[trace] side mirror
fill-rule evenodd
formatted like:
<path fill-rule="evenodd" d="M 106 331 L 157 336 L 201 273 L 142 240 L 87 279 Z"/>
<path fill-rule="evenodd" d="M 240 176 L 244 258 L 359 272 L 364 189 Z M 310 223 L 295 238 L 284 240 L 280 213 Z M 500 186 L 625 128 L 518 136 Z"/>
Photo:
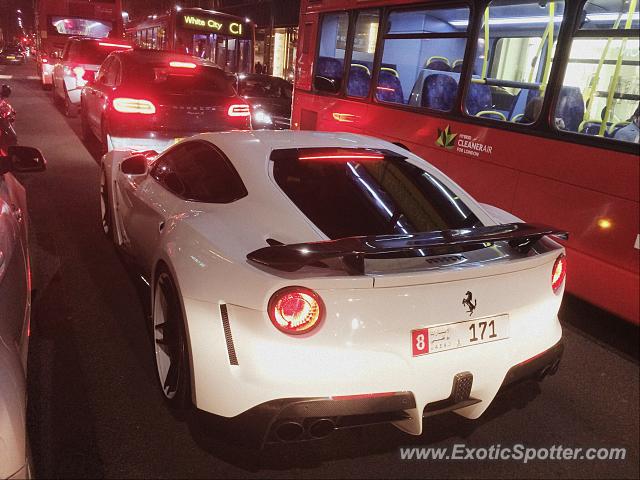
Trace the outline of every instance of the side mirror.
<path fill-rule="evenodd" d="M 11 93 L 11 88 L 7 85 L 5 84 L 0 87 L 0 98 L 5 98 L 9 97 Z"/>
<path fill-rule="evenodd" d="M 122 161 L 120 168 L 121 172 L 127 175 L 146 175 L 148 171 L 148 163 L 147 159 L 144 155 L 138 154 L 129 157 Z"/>
<path fill-rule="evenodd" d="M 40 172 L 46 170 L 46 161 L 41 151 L 37 148 L 24 146 L 9 146 L 7 158 L 9 159 L 10 166 L 10 170 L 17 173 Z"/>
<path fill-rule="evenodd" d="M 315 90 L 327 92 L 332 93 L 339 93 L 341 86 L 341 79 L 331 79 L 323 76 L 315 75 L 313 84 Z"/>

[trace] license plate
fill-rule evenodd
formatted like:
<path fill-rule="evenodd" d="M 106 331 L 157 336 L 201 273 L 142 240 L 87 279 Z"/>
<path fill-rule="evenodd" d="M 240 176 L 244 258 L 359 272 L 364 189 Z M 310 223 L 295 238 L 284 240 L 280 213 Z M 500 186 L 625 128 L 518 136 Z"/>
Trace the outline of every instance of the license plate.
<path fill-rule="evenodd" d="M 509 337 L 509 318 L 507 314 L 495 316 L 419 329 L 411 330 L 411 344 L 413 357 L 459 348 L 505 339 Z"/>
<path fill-rule="evenodd" d="M 7 60 L 8 59 L 12 60 L 15 59 L 15 56 L 7 56 Z"/>

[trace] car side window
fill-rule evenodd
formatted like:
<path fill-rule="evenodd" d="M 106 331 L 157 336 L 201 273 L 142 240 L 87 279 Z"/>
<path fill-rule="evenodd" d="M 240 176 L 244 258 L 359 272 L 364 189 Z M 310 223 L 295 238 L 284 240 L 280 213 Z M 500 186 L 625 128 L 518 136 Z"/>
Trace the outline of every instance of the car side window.
<path fill-rule="evenodd" d="M 116 57 L 113 62 L 113 66 L 111 67 L 115 69 L 114 76 L 114 85 L 118 87 L 121 83 L 122 79 L 122 64 L 119 58 Z"/>
<path fill-rule="evenodd" d="M 105 74 L 103 83 L 107 86 L 115 86 L 118 78 L 120 69 L 118 60 L 114 57 L 109 64 Z"/>
<path fill-rule="evenodd" d="M 96 77 L 96 83 L 103 84 L 105 84 L 105 80 L 107 73 L 108 70 L 113 60 L 113 58 L 107 58 L 101 66 L 98 73 Z"/>
<path fill-rule="evenodd" d="M 182 144 L 168 151 L 157 160 L 151 170 L 151 176 L 168 190 L 182 199 L 199 202 L 214 203 L 230 203 L 247 195 L 247 191 L 239 175 L 228 159 L 215 146 L 203 141 L 190 141 Z"/>

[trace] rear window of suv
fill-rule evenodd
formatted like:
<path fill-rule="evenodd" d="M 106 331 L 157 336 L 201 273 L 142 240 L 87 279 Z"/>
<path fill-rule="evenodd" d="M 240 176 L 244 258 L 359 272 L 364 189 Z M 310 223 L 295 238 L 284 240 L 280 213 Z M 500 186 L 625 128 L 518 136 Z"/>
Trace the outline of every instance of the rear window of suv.
<path fill-rule="evenodd" d="M 197 68 L 171 67 L 166 63 L 133 64 L 126 68 L 125 75 L 128 83 L 153 85 L 155 90 L 164 93 L 191 93 L 195 92 L 212 93 L 230 97 L 236 95 L 232 80 L 221 69 L 211 66 L 196 65 Z"/>
<path fill-rule="evenodd" d="M 75 41 L 70 45 L 67 59 L 73 62 L 87 64 L 100 65 L 110 53 L 118 49 L 108 46 L 103 46 L 98 43 L 100 42 L 86 41 Z"/>
<path fill-rule="evenodd" d="M 298 155 L 293 155 L 274 159 L 274 179 L 284 192 L 311 221 L 331 239 L 353 236 L 412 233 L 473 227 L 481 224 L 479 220 L 463 201 L 446 186 L 432 175 L 401 158 L 385 158 L 360 160 L 334 159 L 324 156 L 316 159 L 298 160 Z"/>

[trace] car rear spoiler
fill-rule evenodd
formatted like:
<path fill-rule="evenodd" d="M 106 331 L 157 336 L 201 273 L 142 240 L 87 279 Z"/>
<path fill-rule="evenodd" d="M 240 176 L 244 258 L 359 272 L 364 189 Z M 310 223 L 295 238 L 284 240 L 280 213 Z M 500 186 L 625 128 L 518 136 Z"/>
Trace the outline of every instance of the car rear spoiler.
<path fill-rule="evenodd" d="M 348 237 L 334 240 L 292 244 L 273 245 L 255 250 L 247 255 L 247 260 L 279 270 L 291 272 L 298 270 L 304 266 L 340 257 L 349 268 L 358 273 L 364 273 L 364 258 L 386 254 L 399 254 L 413 252 L 420 250 L 424 256 L 437 255 L 458 252 L 463 248 L 485 247 L 499 241 L 506 241 L 513 248 L 525 254 L 539 239 L 546 235 L 554 235 L 565 240 L 568 239 L 568 232 L 544 225 L 524 223 L 511 223 L 500 225 L 419 233 Z"/>

